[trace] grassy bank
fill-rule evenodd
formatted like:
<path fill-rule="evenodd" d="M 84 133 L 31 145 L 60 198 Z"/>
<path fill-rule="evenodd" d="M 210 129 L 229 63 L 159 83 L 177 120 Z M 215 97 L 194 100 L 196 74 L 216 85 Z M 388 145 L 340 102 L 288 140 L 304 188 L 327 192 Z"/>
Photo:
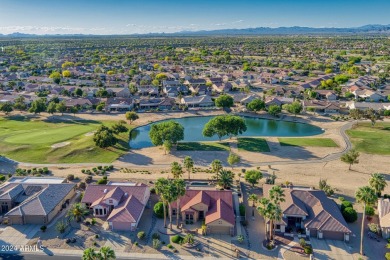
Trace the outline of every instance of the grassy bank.
<path fill-rule="evenodd" d="M 252 152 L 270 152 L 270 150 L 266 140 L 262 138 L 238 138 L 238 149 Z"/>
<path fill-rule="evenodd" d="M 63 119 L 59 118 L 58 119 L 49 121 L 36 118 L 22 116 L 0 117 L 0 150 L 2 154 L 12 159 L 23 162 L 38 163 L 108 163 L 113 161 L 128 151 L 128 132 L 118 136 L 119 142 L 115 147 L 111 147 L 107 149 L 103 149 L 96 147 L 93 141 L 93 133 L 100 125 L 104 124 L 108 126 L 113 125 L 114 121 L 101 121 L 69 119 L 69 117 Z M 52 146 L 61 143 L 67 143 L 61 147 L 53 148 Z"/>
<path fill-rule="evenodd" d="M 177 150 L 180 151 L 225 151 L 229 150 L 229 144 L 226 142 L 218 143 L 220 142 L 179 142 L 177 146 Z"/>
<path fill-rule="evenodd" d="M 292 146 L 311 147 L 338 147 L 338 145 L 332 139 L 328 138 L 278 138 L 279 141 L 281 146 Z"/>
<path fill-rule="evenodd" d="M 350 138 L 353 145 L 358 151 L 371 154 L 390 155 L 390 123 L 385 123 L 379 122 L 378 124 L 377 122 L 373 128 L 370 123 L 360 123 L 354 126 L 354 128 L 347 131 L 347 133 Z"/>

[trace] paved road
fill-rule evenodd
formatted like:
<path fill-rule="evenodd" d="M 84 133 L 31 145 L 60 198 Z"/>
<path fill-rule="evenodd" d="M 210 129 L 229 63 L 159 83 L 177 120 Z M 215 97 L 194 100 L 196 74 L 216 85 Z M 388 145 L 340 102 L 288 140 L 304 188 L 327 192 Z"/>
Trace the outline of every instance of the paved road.
<path fill-rule="evenodd" d="M 352 148 L 352 145 L 345 131 L 349 129 L 355 124 L 355 121 L 351 122 L 348 122 L 339 129 L 339 133 L 343 138 L 346 145 L 344 150 L 340 152 L 329 154 L 323 158 L 313 159 L 308 160 L 306 159 L 297 160 L 275 161 L 256 163 L 250 164 L 253 166 L 281 165 L 296 164 L 303 164 L 329 162 L 329 161 L 338 160 L 341 156 Z M 110 164 L 94 163 L 85 163 L 63 164 L 39 164 L 19 162 L 0 156 L 0 166 L 3 167 L 9 165 L 15 167 L 15 164 L 19 166 L 30 167 L 49 167 L 53 166 L 62 167 L 76 166 L 85 167 L 92 167 L 101 165 L 105 166 Z M 149 168 L 158 166 L 165 167 L 170 165 L 170 163 L 166 163 L 162 164 L 137 165 L 138 168 Z M 119 162 L 117 161 L 111 164 L 118 167 L 124 167 L 132 165 L 131 163 Z M 205 165 L 199 165 L 202 166 L 207 166 Z"/>

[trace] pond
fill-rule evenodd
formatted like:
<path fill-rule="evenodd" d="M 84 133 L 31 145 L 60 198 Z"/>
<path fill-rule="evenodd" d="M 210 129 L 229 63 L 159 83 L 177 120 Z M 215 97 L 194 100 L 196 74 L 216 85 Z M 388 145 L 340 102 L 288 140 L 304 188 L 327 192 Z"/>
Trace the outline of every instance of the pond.
<path fill-rule="evenodd" d="M 270 137 L 274 136 L 283 137 L 294 137 L 318 135 L 324 132 L 321 128 L 308 124 L 284 121 L 272 120 L 249 117 L 244 117 L 247 127 L 247 131 L 238 136 L 265 137 Z M 191 117 L 172 119 L 168 120 L 173 120 L 184 126 L 184 142 L 207 141 L 214 141 L 218 140 L 218 136 L 208 137 L 204 137 L 202 134 L 203 126 L 214 116 L 206 116 L 202 117 Z M 149 130 L 154 123 L 138 127 L 132 130 L 130 136 L 130 148 L 137 149 L 144 148 L 153 146 L 149 137 Z"/>

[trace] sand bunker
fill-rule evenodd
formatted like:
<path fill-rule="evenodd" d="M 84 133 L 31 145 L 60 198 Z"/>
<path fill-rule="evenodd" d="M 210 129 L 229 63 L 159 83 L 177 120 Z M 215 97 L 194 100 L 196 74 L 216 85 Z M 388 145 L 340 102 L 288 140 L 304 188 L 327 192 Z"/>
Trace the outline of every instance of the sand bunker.
<path fill-rule="evenodd" d="M 84 135 L 86 136 L 90 136 L 94 135 L 95 131 L 91 131 L 93 132 L 89 132 Z"/>
<path fill-rule="evenodd" d="M 63 147 L 70 144 L 70 142 L 60 142 L 62 143 L 57 143 L 52 145 L 51 147 L 54 148 L 58 148 Z"/>

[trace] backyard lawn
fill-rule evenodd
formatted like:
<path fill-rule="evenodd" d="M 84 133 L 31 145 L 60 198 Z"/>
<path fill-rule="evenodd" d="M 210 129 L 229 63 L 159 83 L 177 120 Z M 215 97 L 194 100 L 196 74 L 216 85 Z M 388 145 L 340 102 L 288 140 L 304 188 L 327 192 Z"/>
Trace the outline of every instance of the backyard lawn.
<path fill-rule="evenodd" d="M 278 138 L 279 141 L 281 146 L 293 146 L 312 147 L 338 147 L 338 146 L 332 139 L 328 138 Z"/>
<path fill-rule="evenodd" d="M 252 152 L 270 152 L 270 150 L 266 140 L 262 138 L 238 138 L 238 149 Z"/>
<path fill-rule="evenodd" d="M 177 146 L 177 150 L 182 151 L 225 151 L 229 150 L 229 143 L 225 142 L 220 143 L 218 142 L 179 142 Z"/>
<path fill-rule="evenodd" d="M 373 128 L 370 123 L 360 123 L 354 126 L 354 128 L 347 131 L 347 133 L 350 138 L 353 145 L 358 151 L 371 154 L 390 155 L 390 123 L 377 122 Z"/>
<path fill-rule="evenodd" d="M 103 149 L 96 147 L 93 141 L 93 132 L 102 124 L 109 126 L 114 124 L 114 121 L 106 121 L 102 122 L 89 120 L 61 120 L 49 122 L 21 116 L 11 116 L 13 117 L 0 118 L 0 148 L 1 154 L 17 161 L 35 163 L 86 163 L 90 162 L 103 163 L 110 163 L 128 151 L 128 133 L 119 135 L 119 143 L 114 147 Z M 67 144 L 61 147 L 53 148 L 52 145 L 62 143 Z"/>

